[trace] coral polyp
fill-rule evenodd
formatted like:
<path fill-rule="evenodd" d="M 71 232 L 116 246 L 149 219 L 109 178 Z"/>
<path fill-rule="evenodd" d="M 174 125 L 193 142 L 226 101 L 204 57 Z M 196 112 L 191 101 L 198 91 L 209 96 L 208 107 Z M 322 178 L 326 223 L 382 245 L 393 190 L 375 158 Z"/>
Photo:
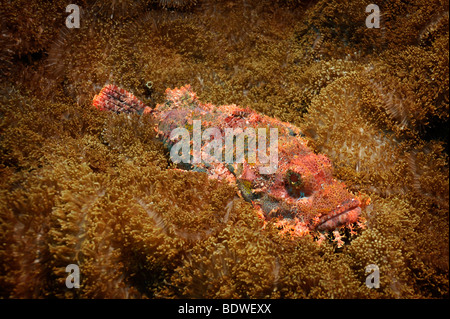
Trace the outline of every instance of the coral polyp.
<path fill-rule="evenodd" d="M 449 59 L 448 0 L 380 1 L 380 28 L 367 28 L 366 0 L 195 1 L 123 0 L 80 0 L 80 28 L 66 28 L 66 1 L 1 1 L 0 76 L 0 298 L 360 298 L 447 299 L 449 295 L 449 174 L 448 163 Z M 215 130 L 201 141 L 200 153 L 194 152 L 193 135 L 199 125 L 203 130 L 233 128 L 265 128 L 266 161 L 250 161 L 253 138 L 234 136 L 231 164 L 224 161 L 228 152 L 214 148 Z M 216 162 L 174 163 L 171 153 L 187 131 L 193 153 L 186 158 L 224 159 Z M 80 273 L 79 289 L 67 286 L 67 265 L 78 266 Z M 380 286 L 367 284 L 368 268 L 379 271 Z M 259 167 L 270 167 L 271 158 L 278 165 L 274 174 L 261 174 Z M 243 163 L 233 161 L 239 157 L 238 141 L 242 140 Z M 178 127 L 182 133 L 173 141 L 169 134 Z M 270 150 L 277 139 L 278 162 Z M 277 127 L 277 138 L 269 132 Z"/>

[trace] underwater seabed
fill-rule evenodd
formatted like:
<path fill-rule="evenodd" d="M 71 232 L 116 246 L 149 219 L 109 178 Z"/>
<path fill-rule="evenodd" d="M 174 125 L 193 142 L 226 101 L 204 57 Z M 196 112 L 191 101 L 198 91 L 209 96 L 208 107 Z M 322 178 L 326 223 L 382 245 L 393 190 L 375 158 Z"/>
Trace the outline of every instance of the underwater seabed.
<path fill-rule="evenodd" d="M 448 150 L 449 60 L 448 1 L 411 1 L 389 0 L 379 4 L 380 28 L 367 28 L 366 1 L 314 1 L 233 1 L 79 0 L 80 27 L 68 28 L 66 18 L 75 11 L 66 11 L 67 1 L 1 1 L 0 114 L 0 298 L 270 298 L 444 299 L 449 297 L 449 195 Z M 147 115 L 142 116 L 99 111 L 91 102 L 106 84 L 114 84 L 132 93 L 150 108 L 166 101 L 166 90 L 190 85 L 200 101 L 217 105 L 240 105 L 298 127 L 314 152 L 323 154 L 333 163 L 334 176 L 368 204 L 362 211 L 364 226 L 326 233 L 323 239 L 308 235 L 293 238 L 282 233 L 274 222 L 263 224 L 254 206 L 240 197 L 235 186 L 207 177 L 206 173 L 176 170 L 154 129 L 154 119 Z M 337 234 L 344 244 L 339 246 Z"/>

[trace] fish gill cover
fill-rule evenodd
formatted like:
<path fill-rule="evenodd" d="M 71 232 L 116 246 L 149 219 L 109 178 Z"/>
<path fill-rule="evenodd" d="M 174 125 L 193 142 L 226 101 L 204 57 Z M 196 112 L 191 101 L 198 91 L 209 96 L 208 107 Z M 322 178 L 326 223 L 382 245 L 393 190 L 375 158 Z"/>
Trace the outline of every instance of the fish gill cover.
<path fill-rule="evenodd" d="M 382 1 L 378 26 L 371 28 L 365 1 L 152 1 L 78 1 L 80 24 L 75 28 L 65 1 L 1 1 L 0 109 L 0 298 L 449 298 L 448 61 L 448 1 Z M 172 163 L 170 132 L 183 126 L 192 138 L 197 118 L 203 128 L 254 127 L 278 128 L 278 168 L 275 174 L 259 174 L 260 162 L 228 163 Z M 79 289 L 69 285 L 67 267 L 75 264 L 81 273 Z M 379 286 L 367 284 L 368 270 L 375 267 L 380 275 Z"/>

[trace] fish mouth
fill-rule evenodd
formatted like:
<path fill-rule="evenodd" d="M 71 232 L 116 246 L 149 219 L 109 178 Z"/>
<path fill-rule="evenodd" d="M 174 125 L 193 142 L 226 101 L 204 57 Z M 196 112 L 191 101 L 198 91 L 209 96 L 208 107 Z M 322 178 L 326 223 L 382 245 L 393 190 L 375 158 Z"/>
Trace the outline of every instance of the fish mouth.
<path fill-rule="evenodd" d="M 345 210 L 341 212 L 336 212 L 328 215 L 324 217 L 316 227 L 316 229 L 320 231 L 336 229 L 338 227 L 345 224 L 350 224 L 356 222 L 358 218 L 361 213 L 361 208 L 358 204 L 350 208 Z"/>

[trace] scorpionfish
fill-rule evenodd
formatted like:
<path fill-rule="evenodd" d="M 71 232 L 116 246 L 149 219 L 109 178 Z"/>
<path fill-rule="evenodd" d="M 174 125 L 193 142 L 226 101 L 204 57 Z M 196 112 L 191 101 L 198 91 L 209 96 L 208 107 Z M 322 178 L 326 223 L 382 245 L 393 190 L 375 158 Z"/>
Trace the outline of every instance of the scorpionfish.
<path fill-rule="evenodd" d="M 233 105 L 225 105 L 217 106 L 200 101 L 189 85 L 171 90 L 167 88 L 165 102 L 153 108 L 148 107 L 131 93 L 110 83 L 104 87 L 94 98 L 93 105 L 100 110 L 107 110 L 119 113 L 151 114 L 155 120 L 155 129 L 160 139 L 176 158 L 174 162 L 179 163 L 181 169 L 205 172 L 212 178 L 226 181 L 237 186 L 242 198 L 252 203 L 263 222 L 273 221 L 283 234 L 289 234 L 295 237 L 314 233 L 323 239 L 323 233 L 331 231 L 339 238 L 338 229 L 346 226 L 351 229 L 355 222 L 363 226 L 361 217 L 362 199 L 348 191 L 344 183 L 334 178 L 332 164 L 325 155 L 316 153 L 309 147 L 299 128 L 291 124 L 258 113 L 254 110 Z M 254 149 L 257 139 L 259 148 L 256 156 Z M 182 139 L 187 139 L 182 148 L 178 147 Z M 266 145 L 270 145 L 268 155 Z M 231 137 L 226 135 L 232 131 Z"/>

